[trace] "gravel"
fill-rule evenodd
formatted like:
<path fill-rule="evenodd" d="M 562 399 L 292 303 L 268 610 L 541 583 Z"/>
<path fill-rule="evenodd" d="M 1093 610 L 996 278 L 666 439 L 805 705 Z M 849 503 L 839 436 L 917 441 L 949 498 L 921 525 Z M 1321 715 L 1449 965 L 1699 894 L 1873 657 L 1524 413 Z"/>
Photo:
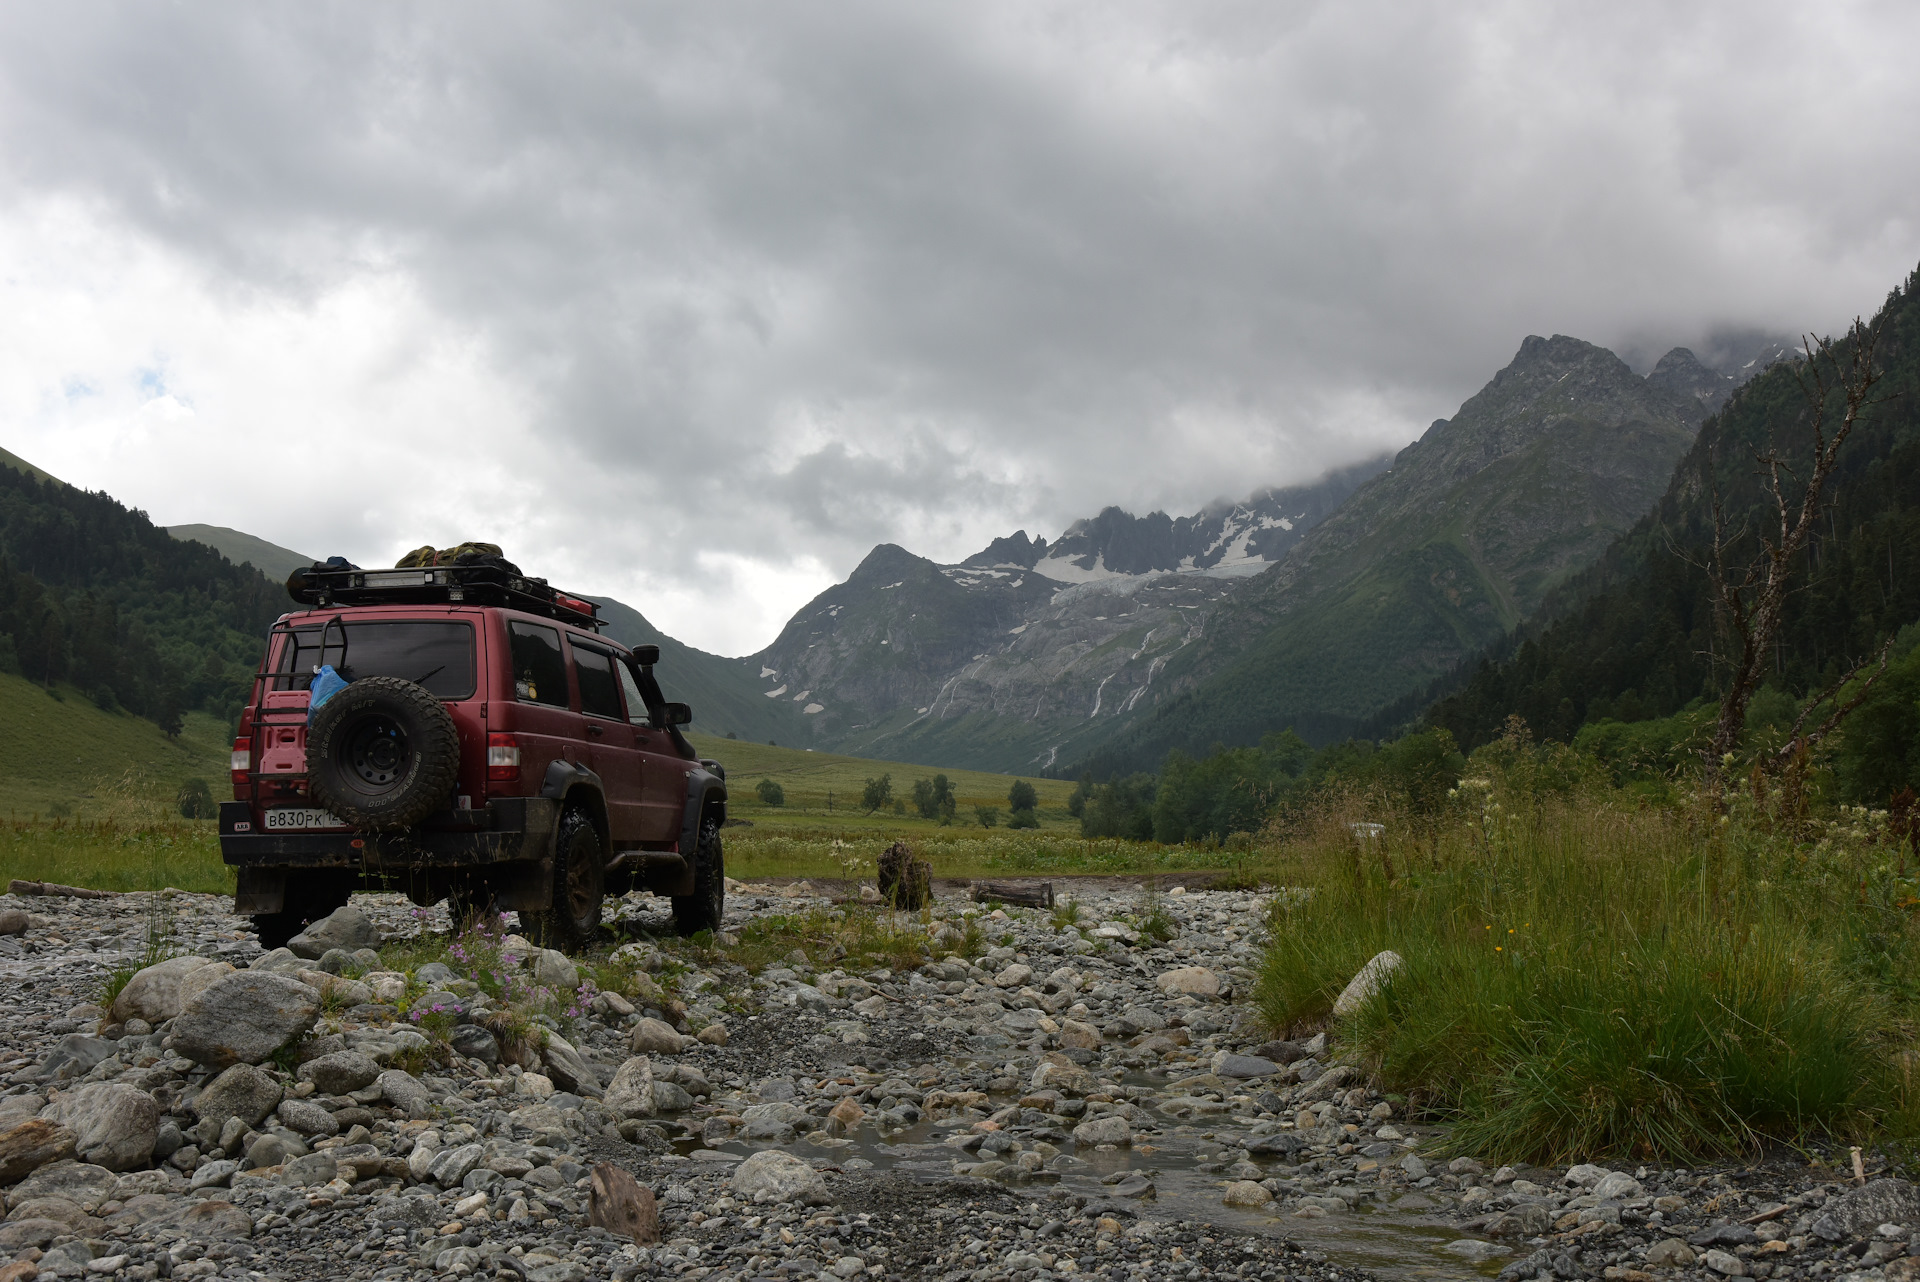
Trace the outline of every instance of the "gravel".
<path fill-rule="evenodd" d="M 1324 1040 L 1273 1042 L 1249 1013 L 1263 904 L 1249 892 L 1164 893 L 1151 920 L 1135 886 L 1105 882 L 1075 887 L 1088 927 L 1060 932 L 1044 912 L 984 912 L 952 898 L 937 902 L 932 930 L 957 942 L 961 912 L 976 912 L 990 949 L 911 970 L 814 968 L 797 956 L 752 975 L 726 959 L 688 969 L 656 900 L 609 903 L 609 938 L 662 984 L 627 996 L 579 990 L 580 1015 L 558 1025 L 546 1056 L 481 1028 L 489 1013 L 457 966 L 436 962 L 399 975 L 400 940 L 447 924 L 390 896 L 356 898 L 366 923 L 302 946 L 361 979 L 327 996 L 305 1040 L 267 1056 L 309 964 L 283 952 L 265 960 L 225 899 L 172 892 L 91 900 L 0 897 L 24 925 L 0 955 L 0 1140 L 26 1126 L 0 1226 L 0 1276 L 271 1279 L 938 1278 L 1288 1278 L 1317 1282 L 1387 1276 L 1583 1279 L 1845 1278 L 1848 1282 L 1920 1282 L 1920 1194 L 1900 1180 L 1856 1181 L 1797 1156 L 1728 1170 L 1602 1165 L 1517 1170 L 1431 1156 L 1442 1134 L 1376 1093 Z M 110 1014 L 93 1005 L 108 971 L 142 954 L 153 915 L 172 921 L 174 949 L 289 984 L 224 985 L 260 1036 L 213 1038 L 180 987 L 195 970 L 178 963 Z M 661 1238 L 640 1244 L 592 1225 L 592 1171 L 608 1161 L 654 1195 Z M 731 886 L 727 926 L 832 903 L 804 886 Z M 465 1011 L 460 1054 L 433 1062 L 407 1008 L 420 993 Z M 43 1113 L 122 1171 L 65 1156 Z M 527 972 L 582 981 L 574 963 L 528 948 Z M 212 1044 L 259 1063 L 223 1069 Z"/>

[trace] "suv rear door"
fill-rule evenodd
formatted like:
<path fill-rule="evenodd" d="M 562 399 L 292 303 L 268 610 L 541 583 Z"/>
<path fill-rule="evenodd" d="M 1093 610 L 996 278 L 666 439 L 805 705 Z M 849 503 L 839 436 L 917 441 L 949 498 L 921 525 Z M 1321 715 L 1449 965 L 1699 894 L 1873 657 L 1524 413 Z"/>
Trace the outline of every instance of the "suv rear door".
<path fill-rule="evenodd" d="M 585 748 L 584 718 L 574 707 L 565 652 L 558 626 L 508 615 L 506 619 L 516 709 L 512 727 L 520 742 L 523 782 L 537 793 L 549 763 L 557 759 L 591 766 Z"/>
<path fill-rule="evenodd" d="M 625 667 L 609 650 L 569 633 L 569 637 L 592 768 L 602 781 L 612 837 L 617 847 L 649 839 L 643 805 L 644 780 L 643 759 L 636 746 L 635 733 L 623 707 L 621 686 L 615 670 Z"/>

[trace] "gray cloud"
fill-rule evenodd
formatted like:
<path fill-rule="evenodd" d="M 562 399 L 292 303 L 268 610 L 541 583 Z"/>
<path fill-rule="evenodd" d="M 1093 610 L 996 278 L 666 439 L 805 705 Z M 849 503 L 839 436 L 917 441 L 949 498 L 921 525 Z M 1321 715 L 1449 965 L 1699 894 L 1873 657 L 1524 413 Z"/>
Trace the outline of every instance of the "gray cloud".
<path fill-rule="evenodd" d="M 10 434 L 165 518 L 242 525 L 281 543 L 371 556 L 482 526 L 558 579 L 624 596 L 694 642 L 736 652 L 763 644 L 789 611 L 883 539 L 952 559 L 1019 525 L 1047 535 L 1108 503 L 1187 510 L 1403 443 L 1474 390 L 1529 332 L 1570 332 L 1638 354 L 1741 330 L 1832 328 L 1871 306 L 1916 259 L 1918 89 L 1902 64 L 1920 22 L 1909 8 L 1611 6 L 1589 12 L 1493 3 L 1430 11 L 1390 4 L 871 4 L 23 7 L 0 12 L 0 157 L 13 307 L 70 297 L 40 363 L 12 374 Z M 356 493 L 252 499 L 196 457 L 285 417 L 314 446 L 358 459 Z M 134 392 L 88 411 L 33 388 L 126 383 L 158 363 L 191 412 L 131 419 Z M 77 290 L 32 269 L 62 235 L 82 276 L 117 253 L 150 265 Z M 260 352 L 293 347 L 323 374 L 278 398 Z M 108 422 L 123 462 L 90 457 L 81 442 Z"/>

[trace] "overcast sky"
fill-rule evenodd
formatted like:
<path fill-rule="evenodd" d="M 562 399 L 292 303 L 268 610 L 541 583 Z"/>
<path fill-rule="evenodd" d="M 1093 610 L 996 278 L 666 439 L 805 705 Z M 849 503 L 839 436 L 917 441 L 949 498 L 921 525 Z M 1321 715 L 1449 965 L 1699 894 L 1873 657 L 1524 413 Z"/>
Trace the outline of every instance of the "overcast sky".
<path fill-rule="evenodd" d="M 1834 330 L 1920 263 L 1920 8 L 1910 4 L 1069 3 L 293 4 L 8 5 L 0 14 L 0 446 L 172 523 L 228 524 L 301 551 L 381 564 L 417 544 L 486 538 L 558 584 L 622 597 L 683 640 L 730 655 L 763 647 L 792 611 L 884 540 L 951 561 L 1020 526 L 1045 537 L 1108 504 L 1178 513 L 1404 444 L 1482 385 L 1529 333 L 1566 333 L 1641 353 L 1737 327 Z"/>

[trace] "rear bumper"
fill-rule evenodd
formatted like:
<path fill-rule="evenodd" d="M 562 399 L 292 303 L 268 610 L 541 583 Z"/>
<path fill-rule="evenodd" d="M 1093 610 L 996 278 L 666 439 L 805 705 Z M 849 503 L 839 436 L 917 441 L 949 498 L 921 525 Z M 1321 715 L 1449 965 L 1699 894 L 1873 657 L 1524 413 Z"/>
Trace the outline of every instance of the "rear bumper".
<path fill-rule="evenodd" d="M 399 875 L 434 868 L 457 869 L 548 858 L 559 819 L 559 803 L 551 798 L 504 798 L 475 811 L 448 811 L 404 832 L 272 832 L 235 831 L 236 825 L 254 823 L 248 804 L 228 801 L 220 806 L 220 844 L 224 863 L 242 869 L 352 869 L 372 875 Z"/>

